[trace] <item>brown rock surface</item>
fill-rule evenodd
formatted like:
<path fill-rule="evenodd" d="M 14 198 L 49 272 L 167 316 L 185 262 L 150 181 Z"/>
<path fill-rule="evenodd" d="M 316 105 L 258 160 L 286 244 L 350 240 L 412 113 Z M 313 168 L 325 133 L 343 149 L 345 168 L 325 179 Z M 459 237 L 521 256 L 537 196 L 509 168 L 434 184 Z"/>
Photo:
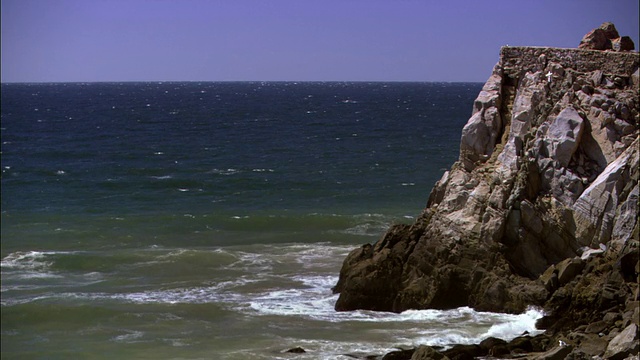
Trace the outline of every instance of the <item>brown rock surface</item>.
<path fill-rule="evenodd" d="M 584 36 L 579 45 L 579 49 L 602 50 L 627 51 L 635 50 L 634 44 L 630 37 L 626 36 L 620 37 L 615 25 L 609 22 L 605 22 L 601 26 L 590 31 Z"/>

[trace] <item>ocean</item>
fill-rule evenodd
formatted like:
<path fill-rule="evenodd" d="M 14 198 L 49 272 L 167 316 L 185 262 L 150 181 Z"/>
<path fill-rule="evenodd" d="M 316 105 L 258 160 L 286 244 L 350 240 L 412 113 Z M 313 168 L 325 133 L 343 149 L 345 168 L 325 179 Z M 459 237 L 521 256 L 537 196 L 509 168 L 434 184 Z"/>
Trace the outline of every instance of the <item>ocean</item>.
<path fill-rule="evenodd" d="M 534 308 L 521 315 L 483 313 L 467 308 L 448 310 L 413 310 L 398 314 L 366 311 L 334 312 L 337 295 L 332 294 L 343 258 L 355 247 L 374 242 L 394 223 L 410 223 L 423 209 L 432 186 L 458 157 L 461 129 L 469 117 L 481 83 L 258 82 L 113 83 L 1 84 L 2 183 L 1 218 L 1 355 L 3 359 L 341 359 L 378 354 L 422 344 L 443 346 L 476 342 L 490 335 L 507 339 L 535 330 L 534 323 L 542 314 Z M 285 352 L 296 346 L 306 350 L 300 355 Z"/>

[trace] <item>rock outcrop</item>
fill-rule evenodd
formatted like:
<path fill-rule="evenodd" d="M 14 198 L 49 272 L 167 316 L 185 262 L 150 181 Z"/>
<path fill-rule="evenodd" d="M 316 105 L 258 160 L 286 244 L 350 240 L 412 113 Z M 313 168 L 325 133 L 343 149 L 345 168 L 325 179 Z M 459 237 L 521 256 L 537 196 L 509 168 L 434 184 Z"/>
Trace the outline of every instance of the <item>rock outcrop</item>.
<path fill-rule="evenodd" d="M 396 224 L 374 245 L 367 244 L 351 252 L 345 260 L 334 291 L 341 294 L 335 306 L 338 311 L 361 309 L 400 312 L 409 309 L 444 309 L 467 306 L 484 311 L 520 313 L 529 305 L 543 306 L 548 314 L 539 324 L 551 335 L 562 333 L 574 354 L 592 343 L 590 351 L 596 356 L 623 347 L 626 354 L 638 352 L 625 346 L 631 336 L 627 334 L 614 345 L 612 340 L 631 331 L 627 327 L 638 323 L 638 223 L 640 115 L 638 53 L 535 47 L 503 47 L 497 64 L 473 105 L 472 115 L 462 132 L 459 159 L 434 186 L 424 210 L 412 225 Z M 594 336 L 571 333 L 576 329 L 585 329 L 610 313 L 608 320 Z M 608 37 L 612 30 L 601 29 Z"/>
<path fill-rule="evenodd" d="M 617 30 L 613 24 L 609 22 L 605 22 L 598 28 L 592 30 L 584 36 L 579 45 L 579 49 L 605 50 L 624 51 L 630 51 L 635 49 L 634 43 L 629 36 L 620 37 Z"/>

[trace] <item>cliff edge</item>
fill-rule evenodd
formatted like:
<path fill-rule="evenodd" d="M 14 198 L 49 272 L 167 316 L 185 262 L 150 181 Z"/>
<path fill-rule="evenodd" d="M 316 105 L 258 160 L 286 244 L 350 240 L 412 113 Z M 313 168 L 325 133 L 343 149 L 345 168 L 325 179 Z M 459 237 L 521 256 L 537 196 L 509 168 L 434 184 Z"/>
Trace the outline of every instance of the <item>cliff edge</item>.
<path fill-rule="evenodd" d="M 638 200 L 640 104 L 639 97 L 639 53 L 538 47 L 503 47 L 497 64 L 474 103 L 471 117 L 462 131 L 459 159 L 434 186 L 425 209 L 412 225 L 394 225 L 373 245 L 367 244 L 351 252 L 344 261 L 335 290 L 340 295 L 335 307 L 338 311 L 361 309 L 399 312 L 409 309 L 444 309 L 466 306 L 485 311 L 519 313 L 531 305 L 544 306 L 547 316 L 538 324 L 550 333 L 565 334 L 600 321 L 599 333 L 611 340 L 629 326 L 638 325 Z"/>

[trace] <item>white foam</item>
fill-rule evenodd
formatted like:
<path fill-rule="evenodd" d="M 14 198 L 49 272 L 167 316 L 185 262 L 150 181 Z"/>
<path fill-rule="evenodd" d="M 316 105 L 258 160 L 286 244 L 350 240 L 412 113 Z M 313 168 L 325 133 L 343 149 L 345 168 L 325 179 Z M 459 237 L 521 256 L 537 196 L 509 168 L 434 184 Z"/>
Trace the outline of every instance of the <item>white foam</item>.
<path fill-rule="evenodd" d="M 0 261 L 0 266 L 3 268 L 11 269 L 32 270 L 48 268 L 51 264 L 51 262 L 45 260 L 47 256 L 58 254 L 68 254 L 71 252 L 51 252 L 29 251 L 27 252 L 15 252 L 8 255 Z"/>
<path fill-rule="evenodd" d="M 111 339 L 111 341 L 120 342 L 124 342 L 128 343 L 133 342 L 140 342 L 135 340 L 142 338 L 144 334 L 144 332 L 138 331 L 129 331 L 125 334 L 116 336 Z"/>
<path fill-rule="evenodd" d="M 240 170 L 232 168 L 228 168 L 230 169 L 213 169 L 207 173 L 222 175 L 223 175 L 227 176 L 236 174 L 240 172 Z"/>
<path fill-rule="evenodd" d="M 506 321 L 504 322 L 493 325 L 491 327 L 486 333 L 482 335 L 482 338 L 493 337 L 500 338 L 509 341 L 521 334 L 527 332 L 534 335 L 539 333 L 542 331 L 536 329 L 536 321 L 544 316 L 544 313 L 541 309 L 530 307 L 525 313 L 517 315 L 504 315 Z"/>

